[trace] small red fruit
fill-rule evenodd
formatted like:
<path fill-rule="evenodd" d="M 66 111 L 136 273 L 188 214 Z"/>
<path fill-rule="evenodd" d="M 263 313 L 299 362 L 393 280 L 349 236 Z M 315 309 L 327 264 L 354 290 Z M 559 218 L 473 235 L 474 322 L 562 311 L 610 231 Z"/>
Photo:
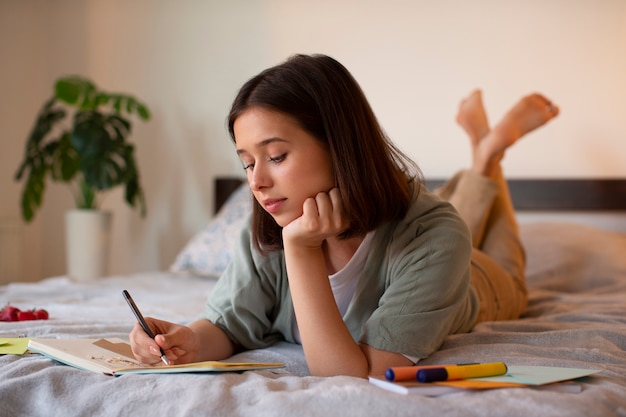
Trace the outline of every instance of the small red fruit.
<path fill-rule="evenodd" d="M 21 311 L 17 308 L 9 305 L 6 305 L 0 312 L 0 321 L 17 321 L 18 319 L 18 313 Z"/>
<path fill-rule="evenodd" d="M 38 309 L 33 312 L 38 320 L 47 320 L 49 317 L 49 313 L 44 309 Z"/>
<path fill-rule="evenodd" d="M 17 316 L 17 320 L 19 321 L 36 320 L 37 318 L 35 314 L 32 310 L 27 310 L 29 311 L 22 311 L 18 312 Z"/>

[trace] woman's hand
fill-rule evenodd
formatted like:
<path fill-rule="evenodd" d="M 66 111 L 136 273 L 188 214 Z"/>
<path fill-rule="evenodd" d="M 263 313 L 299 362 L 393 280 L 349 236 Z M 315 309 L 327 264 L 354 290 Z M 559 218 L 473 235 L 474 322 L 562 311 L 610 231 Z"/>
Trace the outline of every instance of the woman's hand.
<path fill-rule="evenodd" d="M 235 350 L 235 346 L 225 333 L 218 327 L 208 320 L 204 319 L 197 320 L 188 326 L 184 326 L 165 321 L 147 317 L 146 322 L 156 336 L 154 340 L 147 335 L 137 322 L 129 335 L 131 348 L 135 357 L 141 362 L 147 364 L 157 364 L 161 362 L 161 354 L 159 348 L 163 350 L 171 364 L 180 364 L 210 360 L 221 360 L 232 356 Z"/>
<path fill-rule="evenodd" d="M 161 362 L 161 357 L 160 348 L 164 351 L 171 364 L 178 364 L 192 362 L 199 349 L 198 337 L 191 328 L 152 318 L 146 318 L 146 322 L 156 336 L 154 340 L 148 336 L 138 323 L 136 323 L 129 335 L 132 350 L 134 355 L 140 362 L 153 365 Z"/>
<path fill-rule="evenodd" d="M 349 225 L 345 215 L 339 189 L 333 188 L 328 193 L 324 192 L 320 192 L 313 198 L 308 198 L 303 205 L 303 212 L 302 216 L 296 219 L 283 228 L 283 240 L 293 245 L 304 247 L 316 248 L 320 247 L 326 238 L 335 237 L 344 231 Z"/>

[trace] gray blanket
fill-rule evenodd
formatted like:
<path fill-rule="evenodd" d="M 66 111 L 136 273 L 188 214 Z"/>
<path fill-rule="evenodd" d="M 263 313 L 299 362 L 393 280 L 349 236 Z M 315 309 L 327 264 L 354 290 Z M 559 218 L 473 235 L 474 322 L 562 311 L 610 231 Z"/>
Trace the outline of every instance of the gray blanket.
<path fill-rule="evenodd" d="M 241 353 L 238 360 L 286 362 L 285 370 L 223 374 L 127 375 L 116 378 L 71 368 L 36 354 L 0 356 L 0 416 L 264 416 L 525 416 L 626 416 L 626 259 L 626 235 L 581 226 L 548 224 L 524 226 L 522 230 L 528 254 L 528 282 L 530 290 L 530 305 L 520 320 L 479 324 L 471 333 L 449 336 L 439 351 L 425 360 L 425 364 L 501 360 L 512 365 L 541 365 L 601 369 L 600 373 L 581 380 L 581 393 L 566 393 L 519 388 L 456 393 L 434 398 L 392 393 L 371 385 L 368 381 L 349 377 L 310 377 L 300 346 L 281 343 L 268 349 Z M 0 323 L 0 335 L 23 334 L 33 337 L 126 337 L 135 320 L 120 294 L 123 289 L 128 289 L 145 314 L 183 323 L 193 320 L 199 313 L 216 280 L 157 272 L 107 278 L 91 283 L 75 283 L 64 277 L 51 278 L 38 283 L 15 283 L 0 287 L 0 306 L 8 302 L 21 308 L 42 307 L 51 312 L 49 321 Z"/>

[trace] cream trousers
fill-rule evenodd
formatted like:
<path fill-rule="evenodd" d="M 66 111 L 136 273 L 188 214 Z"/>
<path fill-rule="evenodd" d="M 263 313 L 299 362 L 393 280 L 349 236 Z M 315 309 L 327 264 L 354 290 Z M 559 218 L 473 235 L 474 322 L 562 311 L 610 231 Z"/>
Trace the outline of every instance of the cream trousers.
<path fill-rule="evenodd" d="M 491 179 L 469 170 L 465 170 L 458 173 L 434 193 L 449 201 L 457 210 L 470 229 L 474 248 L 471 259 L 471 283 L 477 294 L 480 302 L 480 309 L 476 322 L 513 319 L 518 318 L 524 311 L 527 305 L 527 291 L 524 274 L 525 268 L 525 252 L 521 242 L 518 225 L 506 181 L 500 171 L 495 179 Z"/>

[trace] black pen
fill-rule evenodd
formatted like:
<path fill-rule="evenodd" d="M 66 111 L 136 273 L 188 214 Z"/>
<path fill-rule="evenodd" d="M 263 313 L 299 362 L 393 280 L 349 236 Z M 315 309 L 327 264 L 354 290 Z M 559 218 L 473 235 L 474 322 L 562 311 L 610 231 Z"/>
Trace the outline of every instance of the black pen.
<path fill-rule="evenodd" d="M 150 329 L 140 311 L 130 295 L 127 290 L 123 290 L 123 295 L 128 304 L 136 317 L 140 325 L 144 331 L 150 338 L 154 339 L 155 336 Z M 165 354 L 163 350 L 160 347 L 161 358 L 164 364 L 168 366 L 171 365 Z"/>

